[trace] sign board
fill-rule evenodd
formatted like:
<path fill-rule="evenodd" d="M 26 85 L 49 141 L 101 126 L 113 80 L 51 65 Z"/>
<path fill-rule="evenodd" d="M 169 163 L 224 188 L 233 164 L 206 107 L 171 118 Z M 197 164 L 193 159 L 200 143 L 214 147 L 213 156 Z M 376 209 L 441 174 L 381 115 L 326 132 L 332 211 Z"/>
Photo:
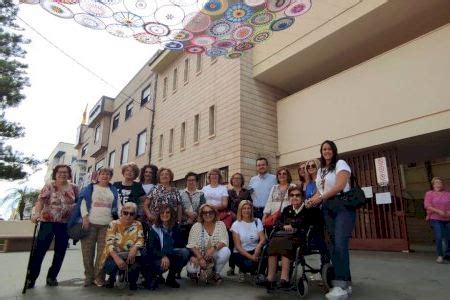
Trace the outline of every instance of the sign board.
<path fill-rule="evenodd" d="M 377 193 L 375 194 L 376 198 L 376 204 L 380 205 L 381 204 L 390 204 L 392 203 L 391 194 L 390 192 L 385 192 L 383 193 Z"/>
<path fill-rule="evenodd" d="M 373 190 L 372 186 L 368 186 L 364 187 L 361 187 L 361 188 L 363 191 L 365 195 L 365 198 L 372 198 L 373 196 Z"/>
<path fill-rule="evenodd" d="M 374 159 L 376 172 L 377 181 L 378 185 L 383 186 L 387 186 L 389 183 L 388 170 L 387 168 L 386 157 L 379 157 L 381 158 L 376 158 Z"/>

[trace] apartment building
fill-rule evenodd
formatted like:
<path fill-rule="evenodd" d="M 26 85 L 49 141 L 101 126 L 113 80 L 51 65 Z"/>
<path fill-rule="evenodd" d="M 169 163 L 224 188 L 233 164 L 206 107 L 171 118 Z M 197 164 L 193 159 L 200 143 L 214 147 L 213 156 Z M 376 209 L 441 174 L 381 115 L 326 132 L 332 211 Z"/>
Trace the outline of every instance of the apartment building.
<path fill-rule="evenodd" d="M 287 30 L 278 32 L 268 41 L 259 45 L 239 59 L 214 58 L 164 51 L 151 58 L 116 98 L 101 97 L 99 114 L 94 106 L 90 113 L 89 122 L 80 126 L 76 147 L 87 172 L 106 165 L 114 166 L 116 180 L 120 178 L 120 163 L 133 160 L 140 165 L 151 162 L 160 167 L 169 167 L 174 171 L 176 183 L 181 186 L 184 175 L 190 170 L 203 174 L 212 168 L 220 168 L 226 180 L 234 172 L 242 172 L 247 180 L 254 174 L 256 157 L 267 156 L 272 170 L 278 166 L 290 166 L 295 177 L 298 162 L 319 156 L 319 146 L 324 139 L 335 140 L 341 154 L 350 164 L 361 185 L 372 188 L 374 198 L 367 207 L 358 211 L 358 220 L 351 246 L 356 249 L 408 251 L 411 243 L 429 243 L 432 235 L 423 218 L 423 194 L 429 187 L 430 176 L 442 176 L 450 183 L 450 55 L 450 2 L 446 0 L 411 1 L 405 0 L 336 0 L 332 1 L 315 1 L 307 15 L 301 17 Z M 375 159 L 385 157 L 389 183 L 382 186 L 377 182 Z M 376 194 L 389 191 L 391 203 L 377 205 Z M 100 147 L 95 143 L 97 126 L 100 131 Z M 139 105 L 148 95 L 148 105 Z"/>
<path fill-rule="evenodd" d="M 47 160 L 47 170 L 44 179 L 45 183 L 46 183 L 52 180 L 51 175 L 52 175 L 52 171 L 54 167 L 60 164 L 72 165 L 76 160 L 77 154 L 74 148 L 74 144 L 62 142 L 59 142 L 49 156 Z"/>

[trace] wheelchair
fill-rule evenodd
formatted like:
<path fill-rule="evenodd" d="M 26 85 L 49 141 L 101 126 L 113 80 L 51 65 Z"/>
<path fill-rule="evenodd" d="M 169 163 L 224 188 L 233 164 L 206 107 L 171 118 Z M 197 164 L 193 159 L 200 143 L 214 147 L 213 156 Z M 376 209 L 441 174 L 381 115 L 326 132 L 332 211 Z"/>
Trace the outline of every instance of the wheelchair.
<path fill-rule="evenodd" d="M 332 285 L 331 283 L 335 276 L 334 272 L 334 268 L 330 262 L 325 263 L 317 268 L 307 263 L 305 259 L 306 256 L 317 255 L 321 255 L 320 250 L 314 247 L 314 238 L 323 238 L 313 234 L 317 233 L 314 226 L 310 226 L 307 231 L 305 241 L 301 246 L 296 249 L 295 254 L 295 259 L 292 261 L 290 278 L 291 290 L 296 291 L 300 298 L 306 298 L 309 292 L 309 283 L 308 274 L 320 274 L 324 286 L 327 290 L 331 289 Z M 263 247 L 261 256 L 258 265 L 258 274 L 264 273 L 262 269 L 267 266 L 268 250 L 272 237 L 277 230 L 272 230 L 269 236 L 268 241 Z M 265 281 L 265 277 L 259 275 L 256 279 L 256 284 L 260 286 L 264 285 Z M 266 292 L 270 293 L 271 292 L 268 288 Z"/>

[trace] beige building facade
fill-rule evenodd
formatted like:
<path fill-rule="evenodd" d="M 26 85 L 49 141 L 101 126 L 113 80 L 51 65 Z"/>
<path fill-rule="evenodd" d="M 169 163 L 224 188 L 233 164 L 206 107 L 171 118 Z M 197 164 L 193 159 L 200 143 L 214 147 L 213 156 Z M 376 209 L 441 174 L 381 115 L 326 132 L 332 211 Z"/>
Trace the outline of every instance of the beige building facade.
<path fill-rule="evenodd" d="M 392 204 L 377 205 L 374 197 L 369 206 L 359 211 L 352 247 L 362 249 L 409 250 L 411 243 L 430 243 L 431 234 L 423 218 L 423 193 L 428 189 L 430 176 L 441 176 L 450 183 L 450 91 L 448 81 L 450 77 L 450 2 L 446 0 L 415 1 L 401 0 L 337 0 L 333 1 L 314 1 L 311 10 L 287 30 L 274 34 L 270 41 L 259 45 L 239 59 L 232 60 L 164 51 L 156 53 L 115 98 L 102 97 L 90 113 L 89 121 L 79 127 L 77 141 L 78 161 L 86 174 L 102 166 L 113 166 L 116 180 L 121 179 L 120 164 L 133 161 L 141 166 L 150 162 L 160 167 L 169 167 L 174 171 L 176 183 L 180 186 L 188 170 L 203 174 L 212 168 L 221 168 L 226 180 L 235 172 L 242 172 L 248 180 L 255 172 L 256 157 L 267 156 L 272 170 L 279 166 L 290 166 L 295 179 L 298 162 L 319 156 L 320 143 L 327 138 L 336 141 L 339 151 L 350 163 L 361 185 L 372 187 L 373 193 L 390 192 Z M 379 186 L 376 179 L 374 159 L 386 156 L 390 181 L 388 186 Z"/>
<path fill-rule="evenodd" d="M 63 164 L 71 166 L 76 160 L 77 154 L 74 148 L 74 144 L 62 142 L 59 142 L 49 156 L 46 163 L 47 169 L 44 180 L 46 183 L 52 180 L 52 172 L 54 167 L 58 165 Z"/>

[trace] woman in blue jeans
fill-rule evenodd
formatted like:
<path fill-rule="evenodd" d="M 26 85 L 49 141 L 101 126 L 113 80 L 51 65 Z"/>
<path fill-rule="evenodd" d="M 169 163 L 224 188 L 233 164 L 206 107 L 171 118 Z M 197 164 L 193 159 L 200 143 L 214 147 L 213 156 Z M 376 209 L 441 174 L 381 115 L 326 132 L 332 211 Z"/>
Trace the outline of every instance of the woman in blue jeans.
<path fill-rule="evenodd" d="M 313 207 L 322 204 L 323 212 L 327 230 L 330 233 L 331 243 L 329 247 L 332 262 L 335 269 L 335 279 L 333 282 L 333 288 L 326 294 L 326 298 L 331 299 L 342 299 L 347 297 L 351 292 L 351 279 L 349 253 L 349 243 L 355 223 L 356 215 L 356 210 L 345 207 L 336 196 L 340 193 L 350 191 L 350 186 L 349 181 L 351 174 L 351 170 L 348 164 L 343 160 L 339 160 L 337 148 L 334 142 L 327 140 L 321 144 L 320 152 L 320 156 L 321 167 L 318 171 L 316 179 L 317 193 L 307 202 L 307 207 Z"/>

